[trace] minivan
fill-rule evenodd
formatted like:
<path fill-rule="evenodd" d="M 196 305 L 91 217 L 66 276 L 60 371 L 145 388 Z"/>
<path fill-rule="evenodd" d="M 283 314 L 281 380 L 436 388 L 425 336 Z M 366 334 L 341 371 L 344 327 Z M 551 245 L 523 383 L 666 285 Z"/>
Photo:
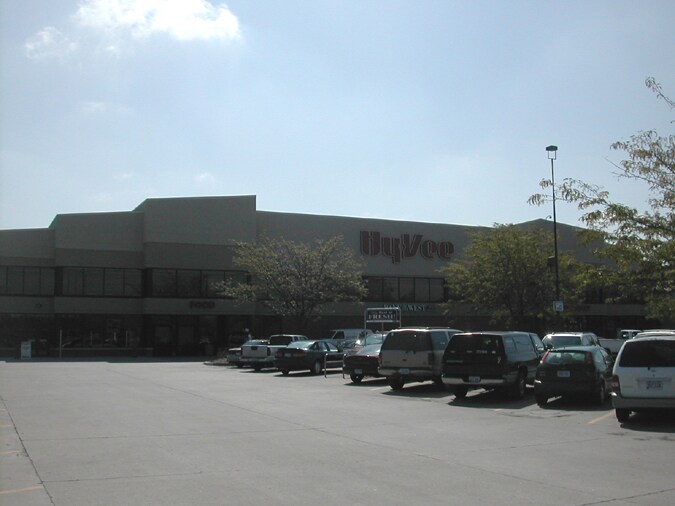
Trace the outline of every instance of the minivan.
<path fill-rule="evenodd" d="M 613 368 L 611 397 L 617 420 L 621 422 L 627 422 L 632 411 L 647 409 L 660 408 L 671 409 L 675 408 L 675 332 L 667 331 L 649 333 L 649 337 L 640 337 L 640 333 L 634 338 L 626 341 L 619 352 Z"/>
<path fill-rule="evenodd" d="M 455 329 L 423 328 L 409 328 L 392 330 L 387 335 L 382 345 L 380 353 L 378 371 L 380 375 L 386 377 L 389 386 L 394 390 L 401 390 L 407 382 L 415 382 L 432 381 L 442 386 L 442 360 L 444 352 L 453 335 L 462 331 Z"/>
<path fill-rule="evenodd" d="M 446 349 L 443 359 L 442 383 L 459 398 L 465 397 L 470 388 L 496 389 L 505 391 L 515 398 L 520 398 L 524 396 L 527 383 L 533 384 L 538 364 L 543 353 L 543 345 L 536 334 L 514 331 L 485 331 L 455 334 Z"/>

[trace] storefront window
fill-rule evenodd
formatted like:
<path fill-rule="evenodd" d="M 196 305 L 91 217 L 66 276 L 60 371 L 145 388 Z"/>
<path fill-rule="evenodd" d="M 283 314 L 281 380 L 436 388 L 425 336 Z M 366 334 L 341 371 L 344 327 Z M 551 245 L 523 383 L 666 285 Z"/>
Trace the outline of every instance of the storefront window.
<path fill-rule="evenodd" d="M 430 302 L 442 302 L 445 300 L 444 285 L 444 279 L 430 279 L 429 282 Z"/>
<path fill-rule="evenodd" d="M 200 271 L 196 270 L 177 270 L 177 293 L 178 297 L 200 297 L 200 286 L 201 284 Z"/>
<path fill-rule="evenodd" d="M 62 294 L 66 296 L 79 296 L 83 294 L 83 268 L 71 268 L 67 267 L 62 269 Z"/>
<path fill-rule="evenodd" d="M 415 301 L 420 302 L 427 302 L 430 300 L 429 293 L 429 279 L 425 278 L 415 278 Z"/>
<path fill-rule="evenodd" d="M 101 268 L 84 268 L 84 296 L 103 296 L 104 277 L 103 274 L 104 270 Z"/>
<path fill-rule="evenodd" d="M 383 279 L 383 301 L 389 301 L 396 302 L 400 300 L 399 295 L 398 287 L 398 283 L 399 279 L 394 277 L 387 277 Z"/>
<path fill-rule="evenodd" d="M 106 269 L 105 274 L 105 284 L 104 293 L 106 296 L 117 297 L 124 295 L 124 273 L 123 269 Z"/>
<path fill-rule="evenodd" d="M 224 282 L 225 278 L 223 271 L 202 271 L 202 295 L 206 297 L 219 297 L 220 285 Z"/>
<path fill-rule="evenodd" d="M 169 269 L 154 269 L 152 272 L 152 283 L 151 292 L 153 296 L 159 296 L 174 297 L 176 294 L 176 271 Z"/>
<path fill-rule="evenodd" d="M 142 271 L 139 269 L 124 269 L 124 295 L 128 297 L 138 297 L 142 296 Z"/>
<path fill-rule="evenodd" d="M 399 278 L 400 296 L 399 301 L 410 302 L 415 301 L 415 278 Z"/>
<path fill-rule="evenodd" d="M 40 295 L 49 296 L 53 296 L 55 292 L 55 272 L 53 268 L 41 268 L 40 285 Z"/>

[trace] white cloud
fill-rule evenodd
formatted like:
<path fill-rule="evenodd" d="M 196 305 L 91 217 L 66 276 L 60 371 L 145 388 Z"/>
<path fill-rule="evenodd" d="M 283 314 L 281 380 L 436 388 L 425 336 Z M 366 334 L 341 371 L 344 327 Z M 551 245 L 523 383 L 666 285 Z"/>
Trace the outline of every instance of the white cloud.
<path fill-rule="evenodd" d="M 111 32 L 128 31 L 134 38 L 145 38 L 157 33 L 165 33 L 178 40 L 184 41 L 201 39 L 206 40 L 212 39 L 231 40 L 239 38 L 240 34 L 238 19 L 226 5 L 215 6 L 207 0 L 86 0 L 79 8 L 74 17 L 77 22 L 84 26 Z"/>
<path fill-rule="evenodd" d="M 40 59 L 55 58 L 62 59 L 66 57 L 71 53 L 77 50 L 77 44 L 69 39 L 69 38 L 54 27 L 46 27 L 25 41 L 24 47 L 26 56 L 31 59 Z"/>

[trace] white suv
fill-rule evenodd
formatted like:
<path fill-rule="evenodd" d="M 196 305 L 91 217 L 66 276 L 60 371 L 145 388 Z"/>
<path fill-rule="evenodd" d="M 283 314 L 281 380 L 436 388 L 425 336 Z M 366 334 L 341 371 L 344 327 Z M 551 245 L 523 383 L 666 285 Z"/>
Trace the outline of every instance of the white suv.
<path fill-rule="evenodd" d="M 643 409 L 662 408 L 671 409 L 675 408 L 675 331 L 662 331 L 660 332 L 650 332 L 648 336 L 643 337 L 639 335 L 632 339 L 625 342 L 619 352 L 613 370 L 611 399 L 619 422 L 627 422 L 632 411 Z"/>

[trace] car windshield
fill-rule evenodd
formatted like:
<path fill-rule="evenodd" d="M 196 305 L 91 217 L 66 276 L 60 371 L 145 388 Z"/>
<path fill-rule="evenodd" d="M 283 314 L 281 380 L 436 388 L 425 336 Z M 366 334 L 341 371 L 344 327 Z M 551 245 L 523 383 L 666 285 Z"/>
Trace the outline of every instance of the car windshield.
<path fill-rule="evenodd" d="M 450 341 L 447 349 L 449 354 L 463 354 L 490 355 L 503 354 L 502 347 L 501 337 L 494 335 L 470 334 L 463 335 L 461 334 L 455 334 Z"/>
<path fill-rule="evenodd" d="M 250 340 L 246 342 L 243 344 L 249 346 L 258 345 L 263 345 L 267 344 L 267 341 L 265 340 Z"/>
<path fill-rule="evenodd" d="M 555 348 L 567 346 L 573 346 L 581 344 L 581 339 L 579 336 L 563 335 L 559 336 L 546 336 L 543 341 L 545 345 L 554 347 Z"/>
<path fill-rule="evenodd" d="M 675 367 L 675 340 L 646 340 L 632 340 L 626 343 L 622 352 L 619 365 L 623 367 Z"/>
<path fill-rule="evenodd" d="M 285 335 L 274 335 L 270 337 L 269 344 L 272 345 L 288 345 L 291 341 L 292 340 L 291 336 Z"/>
<path fill-rule="evenodd" d="M 315 342 L 313 341 L 296 341 L 292 343 L 291 343 L 286 347 L 290 348 L 303 349 L 307 349 Z"/>
<path fill-rule="evenodd" d="M 380 334 L 373 334 L 375 335 L 370 335 L 360 339 L 357 342 L 357 344 L 364 346 L 376 344 L 381 344 L 384 340 L 384 335 Z"/>
<path fill-rule="evenodd" d="M 380 352 L 381 348 L 381 344 L 375 344 L 371 345 L 365 346 L 359 350 L 358 354 L 362 355 L 375 354 Z"/>
<path fill-rule="evenodd" d="M 563 365 L 587 362 L 588 352 L 573 350 L 558 351 L 549 351 L 542 362 L 551 365 L 563 364 Z"/>
<path fill-rule="evenodd" d="M 431 349 L 431 341 L 429 332 L 411 330 L 411 331 L 390 332 L 383 344 L 383 347 L 388 350 L 419 351 L 427 351 Z"/>

